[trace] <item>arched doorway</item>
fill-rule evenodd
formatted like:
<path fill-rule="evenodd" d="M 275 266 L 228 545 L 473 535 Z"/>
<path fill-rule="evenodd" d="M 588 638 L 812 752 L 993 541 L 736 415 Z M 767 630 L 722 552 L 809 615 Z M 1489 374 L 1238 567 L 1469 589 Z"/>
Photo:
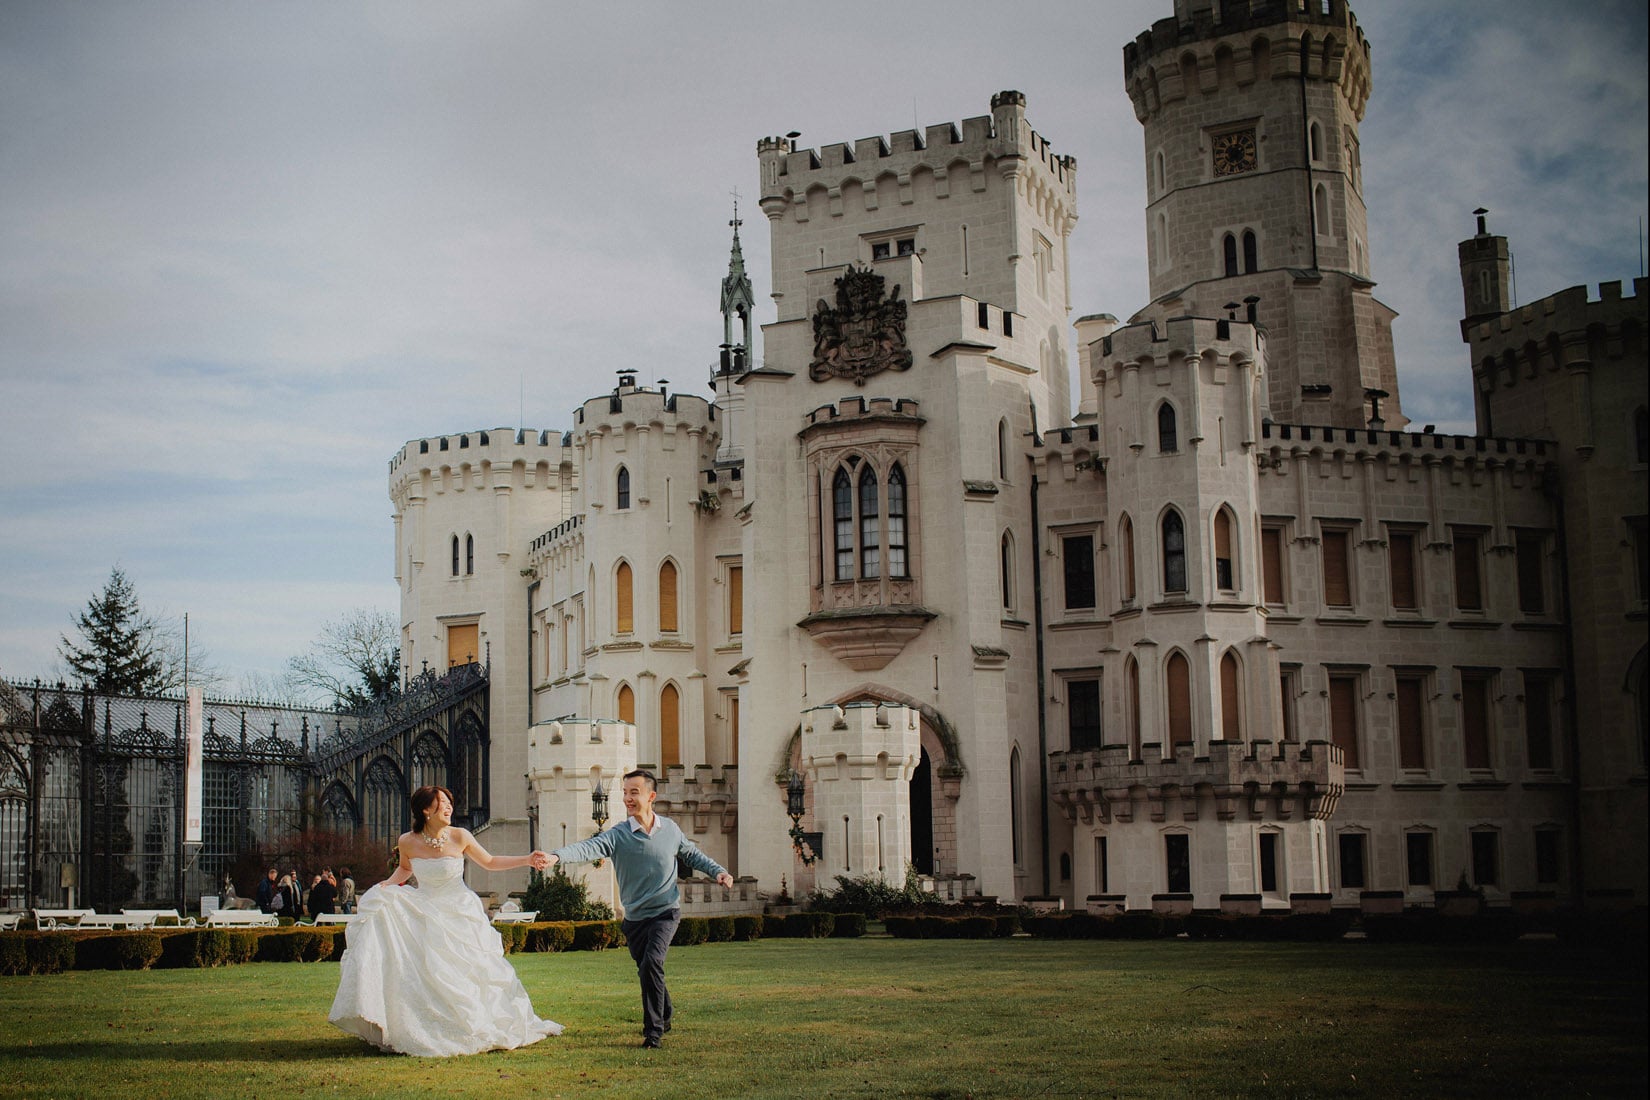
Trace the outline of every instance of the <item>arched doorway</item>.
<path fill-rule="evenodd" d="M 924 748 L 910 782 L 911 841 L 912 861 L 917 873 L 925 875 L 934 875 L 934 840 L 932 792 L 932 769 L 928 751 Z"/>

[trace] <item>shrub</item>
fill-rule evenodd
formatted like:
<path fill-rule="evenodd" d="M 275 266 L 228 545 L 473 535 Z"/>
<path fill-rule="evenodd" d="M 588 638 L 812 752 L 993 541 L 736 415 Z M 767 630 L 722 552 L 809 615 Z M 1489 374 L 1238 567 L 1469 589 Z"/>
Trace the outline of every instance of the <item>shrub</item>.
<path fill-rule="evenodd" d="M 731 942 L 735 937 L 735 918 L 730 915 L 707 917 L 708 929 L 708 942 L 718 943 L 723 942 Z"/>
<path fill-rule="evenodd" d="M 834 877 L 838 888 L 829 892 L 816 890 L 806 899 L 809 911 L 838 913 L 856 913 L 877 916 L 893 911 L 907 910 L 930 901 L 931 897 L 922 890 L 914 866 L 907 862 L 904 885 L 898 888 L 878 877 L 868 875 L 856 878 L 839 875 Z"/>
<path fill-rule="evenodd" d="M 709 934 L 708 918 L 698 917 L 682 917 L 678 924 L 672 942 L 672 946 L 691 946 L 705 943 Z"/>
<path fill-rule="evenodd" d="M 834 938 L 859 938 L 865 934 L 867 925 L 867 916 L 862 913 L 837 913 L 834 918 L 834 927 L 830 934 Z"/>
<path fill-rule="evenodd" d="M 888 915 L 883 918 L 884 929 L 890 935 L 896 938 L 920 938 L 917 926 L 918 917 L 909 915 Z"/>
<path fill-rule="evenodd" d="M 161 938 L 160 966 L 167 968 L 199 968 L 220 966 L 230 962 L 232 950 L 231 933 L 222 929 L 201 928 L 184 930 L 167 934 Z"/>
<path fill-rule="evenodd" d="M 528 926 L 526 951 L 557 953 L 568 950 L 574 946 L 574 926 L 572 922 L 562 921 L 554 922 L 538 922 Z"/>
<path fill-rule="evenodd" d="M 13 976 L 28 972 L 28 956 L 24 934 L 16 932 L 0 933 L 0 975 Z"/>
<path fill-rule="evenodd" d="M 599 951 L 616 944 L 613 928 L 615 922 L 603 921 L 579 921 L 572 924 L 573 937 L 571 946 L 573 950 L 588 950 Z"/>
<path fill-rule="evenodd" d="M 743 942 L 755 941 L 763 936 L 765 929 L 765 917 L 759 914 L 733 916 L 734 928 L 733 935 L 735 940 Z"/>
<path fill-rule="evenodd" d="M 814 912 L 792 913 L 785 917 L 784 934 L 791 938 L 828 938 L 834 929 L 835 919 L 834 914 Z"/>
<path fill-rule="evenodd" d="M 302 961 L 306 962 L 317 961 L 330 955 L 333 947 L 333 941 L 328 933 L 309 928 L 294 928 L 268 932 L 261 936 L 258 945 L 257 961 L 278 962 Z"/>
<path fill-rule="evenodd" d="M 347 947 L 347 937 L 346 926 L 342 925 L 327 926 L 326 932 L 331 937 L 332 949 L 327 958 L 333 961 L 341 961 L 342 956 Z"/>
<path fill-rule="evenodd" d="M 153 932 L 116 932 L 86 938 L 76 945 L 76 969 L 138 970 L 147 969 L 162 955 L 161 937 Z"/>
<path fill-rule="evenodd" d="M 1000 938 L 1011 937 L 1021 931 L 1021 922 L 1018 913 L 1009 912 L 997 914 L 994 918 L 995 926 L 994 936 Z"/>
<path fill-rule="evenodd" d="M 228 952 L 225 961 L 229 964 L 239 964 L 253 961 L 257 957 L 260 934 L 256 930 L 242 929 L 232 929 L 226 931 L 229 941 Z M 343 944 L 335 942 L 336 947 L 341 953 Z"/>
<path fill-rule="evenodd" d="M 558 864 L 547 876 L 534 871 L 530 878 L 530 884 L 522 899 L 522 909 L 535 912 L 542 921 L 579 921 L 612 920 L 614 916 L 611 906 L 601 899 L 591 899 L 588 895 L 588 886 L 584 881 L 571 878 Z"/>
<path fill-rule="evenodd" d="M 525 950 L 527 941 L 529 925 L 524 923 L 512 922 L 510 923 L 495 923 L 493 926 L 500 936 L 501 948 L 506 955 Z"/>

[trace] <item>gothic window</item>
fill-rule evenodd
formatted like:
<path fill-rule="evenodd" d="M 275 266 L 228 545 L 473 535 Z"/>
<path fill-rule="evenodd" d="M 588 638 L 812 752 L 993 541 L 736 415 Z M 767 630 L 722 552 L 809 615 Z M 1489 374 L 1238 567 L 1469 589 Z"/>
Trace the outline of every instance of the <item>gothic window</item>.
<path fill-rule="evenodd" d="M 1011 533 L 1005 530 L 1000 538 L 1000 580 L 1002 607 L 1005 612 L 1011 611 L 1015 606 L 1014 577 L 1014 547 Z"/>
<path fill-rule="evenodd" d="M 1165 515 L 1162 524 L 1162 555 L 1164 592 L 1182 594 L 1187 591 L 1186 554 L 1183 520 L 1177 511 L 1171 510 Z"/>
<path fill-rule="evenodd" d="M 627 684 L 622 684 L 618 690 L 616 702 L 616 715 L 619 721 L 625 723 L 634 725 L 636 719 L 634 690 Z"/>
<path fill-rule="evenodd" d="M 1006 419 L 999 421 L 997 434 L 998 474 L 999 480 L 1006 481 L 1008 476 L 1008 427 Z"/>
<path fill-rule="evenodd" d="M 1166 158 L 1164 152 L 1160 150 L 1155 154 L 1155 179 L 1157 195 L 1161 196 L 1167 189 L 1166 180 Z"/>
<path fill-rule="evenodd" d="M 1367 882 L 1366 868 L 1368 834 L 1356 831 L 1346 831 L 1338 834 L 1338 853 L 1339 885 L 1341 889 L 1365 889 Z"/>
<path fill-rule="evenodd" d="M 446 753 L 440 741 L 432 735 L 424 735 L 413 746 L 411 784 L 414 788 L 432 785 L 448 786 Z"/>
<path fill-rule="evenodd" d="M 1017 867 L 1024 863 L 1024 832 L 1022 824 L 1021 760 L 1019 751 L 1016 747 L 1011 750 L 1009 765 L 1011 846 L 1013 860 Z"/>
<path fill-rule="evenodd" d="M 1224 234 L 1222 245 L 1223 257 L 1223 272 L 1226 277 L 1233 277 L 1239 274 L 1237 238 L 1231 233 Z"/>
<path fill-rule="evenodd" d="M 1170 262 L 1170 252 L 1168 236 L 1168 221 L 1166 213 L 1159 212 L 1156 225 L 1157 229 L 1156 251 L 1158 267 L 1163 268 L 1168 266 Z"/>
<path fill-rule="evenodd" d="M 1178 449 L 1177 417 L 1174 407 L 1166 401 L 1159 406 L 1157 417 L 1158 441 L 1160 454 L 1175 453 Z"/>
<path fill-rule="evenodd" d="M 862 578 L 873 579 L 881 576 L 880 548 L 880 524 L 879 489 L 875 472 L 868 463 L 860 474 L 858 486 L 859 498 L 859 520 L 861 565 L 860 574 Z"/>
<path fill-rule="evenodd" d="M 474 540 L 473 535 L 466 534 L 465 539 L 465 575 L 474 575 Z"/>
<path fill-rule="evenodd" d="M 1634 449 L 1634 464 L 1643 465 L 1650 464 L 1650 412 L 1643 406 L 1639 406 L 1633 415 Z"/>
<path fill-rule="evenodd" d="M 832 507 L 835 555 L 835 579 L 839 581 L 850 580 L 854 577 L 854 546 L 852 485 L 846 469 L 839 467 L 832 482 Z"/>
<path fill-rule="evenodd" d="M 458 536 L 455 533 L 451 538 L 451 575 L 455 577 L 460 576 L 460 544 Z"/>
<path fill-rule="evenodd" d="M 1323 144 L 1322 129 L 1319 123 L 1315 121 L 1310 124 L 1309 131 L 1309 153 L 1310 159 L 1314 164 L 1323 161 Z"/>
<path fill-rule="evenodd" d="M 367 768 L 363 782 L 363 797 L 360 801 L 363 809 L 363 824 L 369 835 L 380 842 L 386 850 L 391 847 L 403 829 L 408 816 L 408 788 L 399 771 L 387 758 L 379 757 Z"/>
<path fill-rule="evenodd" d="M 1222 656 L 1219 669 L 1221 694 L 1221 739 L 1234 741 L 1242 739 L 1242 725 L 1241 716 L 1242 706 L 1240 668 L 1235 654 L 1229 650 Z"/>
<path fill-rule="evenodd" d="M 678 571 L 672 562 L 667 561 L 661 565 L 658 576 L 658 607 L 659 629 L 661 633 L 674 633 L 679 630 L 678 615 Z"/>
<path fill-rule="evenodd" d="M 1139 663 L 1131 653 L 1125 664 L 1127 714 L 1129 745 L 1129 759 L 1138 761 L 1141 757 L 1141 696 Z"/>
<path fill-rule="evenodd" d="M 1329 675 L 1331 743 L 1342 750 L 1345 769 L 1352 772 L 1360 769 L 1359 677 L 1354 673 Z"/>
<path fill-rule="evenodd" d="M 1068 610 L 1084 610 L 1095 608 L 1094 555 L 1093 536 L 1085 534 L 1063 537 L 1062 542 L 1062 552 L 1064 579 L 1064 607 Z"/>
<path fill-rule="evenodd" d="M 1135 551 L 1132 520 L 1125 514 L 1119 523 L 1119 551 L 1121 558 L 1119 573 L 1121 584 L 1121 598 L 1124 603 L 1132 603 L 1136 597 Z"/>
<path fill-rule="evenodd" d="M 1071 752 L 1097 750 L 1102 747 L 1101 683 L 1098 678 L 1073 679 L 1067 682 L 1068 726 L 1068 746 Z"/>
<path fill-rule="evenodd" d="M 1327 238 L 1333 238 L 1330 214 L 1329 197 L 1327 187 L 1320 183 L 1315 187 L 1314 194 L 1316 229 L 1318 235 Z"/>
<path fill-rule="evenodd" d="M 664 767 L 681 766 L 682 762 L 680 738 L 681 722 L 680 692 L 674 684 L 666 684 L 660 695 L 660 765 Z"/>
<path fill-rule="evenodd" d="M 631 498 L 631 478 L 628 469 L 623 466 L 619 466 L 616 477 L 616 509 L 625 510 L 630 508 Z"/>
<path fill-rule="evenodd" d="M 1168 712 L 1168 731 L 1171 744 L 1191 743 L 1193 739 L 1190 666 L 1186 657 L 1178 651 L 1170 655 L 1166 664 L 1165 677 Z"/>
<path fill-rule="evenodd" d="M 1184 833 L 1173 833 L 1165 836 L 1166 885 L 1169 893 L 1191 893 L 1191 885 L 1189 835 Z"/>
<path fill-rule="evenodd" d="M 1215 565 L 1215 576 L 1217 588 L 1223 591 L 1236 591 L 1232 542 L 1233 524 L 1230 511 L 1222 507 L 1216 514 L 1214 523 Z"/>
<path fill-rule="evenodd" d="M 907 510 L 907 487 L 903 467 L 896 462 L 890 470 L 887 488 L 887 511 L 888 567 L 889 576 L 896 578 L 909 577 Z"/>
<path fill-rule="evenodd" d="M 615 632 L 619 634 L 630 634 L 634 632 L 634 614 L 633 573 L 629 563 L 620 562 L 615 573 Z"/>
<path fill-rule="evenodd" d="M 1245 273 L 1253 273 L 1258 270 L 1258 248 L 1256 234 L 1251 230 L 1245 230 L 1242 236 L 1243 264 Z"/>

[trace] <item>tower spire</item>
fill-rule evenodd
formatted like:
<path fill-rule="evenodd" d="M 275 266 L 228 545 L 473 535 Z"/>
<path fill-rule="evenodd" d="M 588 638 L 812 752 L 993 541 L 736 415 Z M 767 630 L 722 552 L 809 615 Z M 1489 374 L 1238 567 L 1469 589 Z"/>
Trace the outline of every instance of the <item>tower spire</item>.
<path fill-rule="evenodd" d="M 721 309 L 724 319 L 724 338 L 722 346 L 721 369 L 722 373 L 743 373 L 750 355 L 754 298 L 750 279 L 746 273 L 739 234 L 742 223 L 738 213 L 738 193 L 736 188 L 733 193 L 733 216 L 728 223 L 733 231 L 728 273 L 722 281 L 721 298 Z M 734 319 L 737 315 L 740 323 L 740 340 L 735 344 Z"/>

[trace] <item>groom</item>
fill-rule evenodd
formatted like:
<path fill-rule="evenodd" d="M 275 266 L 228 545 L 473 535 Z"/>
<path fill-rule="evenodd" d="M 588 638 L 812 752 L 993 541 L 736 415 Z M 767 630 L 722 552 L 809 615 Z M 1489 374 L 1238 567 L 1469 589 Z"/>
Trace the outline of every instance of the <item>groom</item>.
<path fill-rule="evenodd" d="M 623 930 L 639 974 L 642 993 L 644 1048 L 659 1048 L 662 1034 L 671 1029 L 672 1003 L 665 985 L 664 960 L 680 920 L 680 896 L 677 884 L 677 860 L 679 856 L 691 867 L 712 876 L 723 887 L 733 886 L 733 876 L 687 839 L 676 824 L 653 810 L 657 792 L 656 778 L 644 769 L 624 774 L 621 791 L 628 819 L 586 840 L 550 852 L 548 866 L 611 858 L 616 870 L 621 904 L 624 911 Z"/>

